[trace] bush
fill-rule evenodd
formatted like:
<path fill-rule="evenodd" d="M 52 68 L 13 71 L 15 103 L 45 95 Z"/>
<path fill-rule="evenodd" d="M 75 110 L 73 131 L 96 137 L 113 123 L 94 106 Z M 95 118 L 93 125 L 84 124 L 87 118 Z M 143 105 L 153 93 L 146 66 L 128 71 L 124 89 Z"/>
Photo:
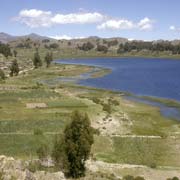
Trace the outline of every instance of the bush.
<path fill-rule="evenodd" d="M 0 69 L 0 80 L 4 80 L 5 79 L 5 75 L 3 70 Z"/>
<path fill-rule="evenodd" d="M 53 43 L 49 45 L 49 48 L 56 49 L 60 46 L 56 43 Z"/>
<path fill-rule="evenodd" d="M 126 175 L 128 176 L 124 176 L 123 179 L 124 180 L 134 180 L 134 177 L 130 175 Z"/>
<path fill-rule="evenodd" d="M 34 129 L 34 135 L 43 135 L 43 131 L 40 129 Z"/>
<path fill-rule="evenodd" d="M 179 178 L 177 177 L 173 177 L 172 180 L 179 180 Z"/>
<path fill-rule="evenodd" d="M 80 48 L 79 46 L 79 49 L 84 51 L 88 51 L 94 48 L 94 45 L 90 42 L 86 42 L 88 43 L 84 43 Z"/>
<path fill-rule="evenodd" d="M 133 176 L 129 175 L 126 176 L 125 177 L 124 175 L 123 180 L 145 180 L 144 177 L 142 177 L 138 176 L 134 178 Z"/>
<path fill-rule="evenodd" d="M 111 114 L 112 110 L 111 106 L 108 102 L 108 104 L 102 104 L 103 106 L 103 111 L 105 111 L 110 114 Z"/>
<path fill-rule="evenodd" d="M 43 159 L 47 158 L 49 154 L 49 149 L 47 145 L 46 144 L 42 144 L 37 150 L 37 152 L 38 158 L 42 160 Z"/>
<path fill-rule="evenodd" d="M 144 177 L 137 176 L 134 180 L 145 180 Z"/>
<path fill-rule="evenodd" d="M 103 52 L 106 53 L 108 52 L 108 48 L 106 46 L 102 45 L 97 45 L 97 51 Z"/>
<path fill-rule="evenodd" d="M 154 169 L 158 166 L 154 163 L 153 163 L 149 166 Z"/>

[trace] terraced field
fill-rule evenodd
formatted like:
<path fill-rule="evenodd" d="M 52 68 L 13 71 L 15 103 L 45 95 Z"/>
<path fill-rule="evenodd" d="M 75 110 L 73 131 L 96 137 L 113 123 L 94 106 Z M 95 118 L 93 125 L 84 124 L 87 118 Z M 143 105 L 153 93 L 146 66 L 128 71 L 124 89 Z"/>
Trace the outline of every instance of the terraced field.
<path fill-rule="evenodd" d="M 8 78 L 5 83 L 1 83 L 0 92 L 0 154 L 26 159 L 31 159 L 36 158 L 36 151 L 41 144 L 48 144 L 50 151 L 52 148 L 55 136 L 60 136 L 64 128 L 70 121 L 71 112 L 77 109 L 83 112 L 87 112 L 90 117 L 93 127 L 99 130 L 100 134 L 95 136 L 95 142 L 92 149 L 92 159 L 109 163 L 135 165 L 151 168 L 164 169 L 171 167 L 170 169 L 177 170 L 174 175 L 179 172 L 180 162 L 180 124 L 176 121 L 162 117 L 158 108 L 142 104 L 143 103 L 132 102 L 124 98 L 122 93 L 113 92 L 92 88 L 78 86 L 72 82 L 64 82 L 56 79 L 73 76 L 74 79 L 81 74 L 92 71 L 92 67 L 69 65 L 53 65 L 47 69 L 43 67 L 36 70 L 31 70 L 16 77 Z M 116 173 L 125 175 L 130 173 L 127 169 L 120 168 Z M 38 104 L 44 104 L 44 107 L 38 107 Z M 30 104 L 30 108 L 26 105 Z"/>

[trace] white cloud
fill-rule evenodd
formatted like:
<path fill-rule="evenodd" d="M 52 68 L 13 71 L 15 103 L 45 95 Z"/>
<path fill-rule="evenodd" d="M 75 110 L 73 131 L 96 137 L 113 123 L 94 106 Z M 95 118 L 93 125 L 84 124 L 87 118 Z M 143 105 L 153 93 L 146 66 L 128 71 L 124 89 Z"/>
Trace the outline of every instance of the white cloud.
<path fill-rule="evenodd" d="M 140 22 L 138 24 L 138 28 L 141 30 L 152 30 L 153 28 L 154 21 L 152 20 L 147 17 L 143 18 L 145 19 L 140 20 Z"/>
<path fill-rule="evenodd" d="M 57 14 L 52 18 L 52 22 L 56 23 L 57 24 L 81 24 L 94 23 L 101 22 L 104 18 L 105 17 L 101 14 L 96 12 L 92 13 L 81 13 L 67 14 L 65 15 L 61 14 Z"/>
<path fill-rule="evenodd" d="M 74 37 L 66 35 L 57 35 L 55 36 L 51 36 L 49 37 L 55 39 L 59 40 L 63 39 L 67 40 L 76 39 L 83 39 L 87 37 Z"/>
<path fill-rule="evenodd" d="M 173 25 L 168 28 L 172 31 L 179 32 L 180 32 L 180 28 L 177 27 Z"/>
<path fill-rule="evenodd" d="M 144 18 L 137 23 L 134 22 L 129 20 L 124 19 L 114 20 L 113 19 L 109 20 L 108 20 L 100 25 L 97 26 L 97 29 L 102 30 L 100 29 L 105 29 L 122 30 L 132 29 L 147 30 L 152 30 L 153 28 L 154 21 L 146 17 Z"/>
<path fill-rule="evenodd" d="M 47 15 L 47 16 L 51 15 L 51 12 L 49 11 L 43 11 L 34 9 L 30 9 L 30 10 L 25 9 L 25 10 L 20 11 L 19 16 L 24 17 L 28 17 L 33 18 L 42 16 Z"/>
<path fill-rule="evenodd" d="M 61 14 L 52 14 L 52 12 L 50 11 L 45 11 L 34 9 L 26 9 L 21 11 L 20 10 L 18 17 L 15 18 L 15 20 L 20 22 L 32 28 L 39 27 L 47 27 L 58 24 L 82 24 L 95 23 L 103 21 L 105 17 L 101 14 L 97 12 L 89 13 L 82 12 L 80 13 Z"/>
<path fill-rule="evenodd" d="M 52 13 L 49 11 L 43 11 L 34 9 L 30 9 L 30 10 L 25 9 L 25 10 L 20 11 L 19 16 L 14 20 L 21 22 L 21 23 L 26 25 L 32 28 L 39 27 L 48 27 L 52 25 L 51 19 Z"/>
<path fill-rule="evenodd" d="M 61 24 L 59 25 L 66 24 L 94 24 L 99 23 L 99 25 L 97 25 L 97 29 L 101 30 L 105 29 L 118 30 L 128 30 L 132 29 L 147 30 L 151 30 L 153 29 L 154 21 L 146 17 L 139 21 L 140 22 L 135 22 L 131 20 L 123 19 L 110 19 L 109 17 L 97 12 L 87 12 L 83 11 L 76 13 L 63 14 L 59 13 L 54 14 L 50 11 L 44 11 L 36 9 L 25 9 L 20 11 L 18 17 L 15 18 L 15 20 L 32 28 L 45 27 L 49 27 L 51 26 Z"/>
<path fill-rule="evenodd" d="M 134 26 L 133 22 L 128 20 L 123 19 L 121 20 L 109 20 L 105 22 L 100 25 L 97 26 L 97 27 L 99 30 L 104 29 L 108 29 L 119 30 L 126 29 L 130 29 L 134 28 Z"/>

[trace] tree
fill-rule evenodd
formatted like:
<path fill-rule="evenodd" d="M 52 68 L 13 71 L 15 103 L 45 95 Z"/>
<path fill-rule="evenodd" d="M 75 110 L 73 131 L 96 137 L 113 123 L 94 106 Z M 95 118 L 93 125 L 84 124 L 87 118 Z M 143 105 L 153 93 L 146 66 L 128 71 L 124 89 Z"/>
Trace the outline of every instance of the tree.
<path fill-rule="evenodd" d="M 79 49 L 84 51 L 88 51 L 94 48 L 94 45 L 90 42 L 86 42 L 88 43 L 84 43 L 80 48 L 79 46 Z"/>
<path fill-rule="evenodd" d="M 13 75 L 17 76 L 19 72 L 19 67 L 16 59 L 14 60 L 13 61 L 10 67 L 10 76 L 15 76 Z"/>
<path fill-rule="evenodd" d="M 7 58 L 9 57 L 7 56 L 12 56 L 10 46 L 7 44 L 2 44 L 0 41 L 0 53 L 2 54 Z"/>
<path fill-rule="evenodd" d="M 42 62 L 40 57 L 39 54 L 38 50 L 37 50 L 34 55 L 33 62 L 34 67 L 37 68 L 41 66 L 42 66 Z"/>
<path fill-rule="evenodd" d="M 56 43 L 53 43 L 49 45 L 49 48 L 56 49 L 60 46 Z"/>
<path fill-rule="evenodd" d="M 88 158 L 90 154 L 91 149 L 91 145 L 94 143 L 93 134 L 94 132 L 92 127 L 90 126 L 90 122 L 89 118 L 87 114 L 82 114 L 77 111 L 76 111 L 72 113 L 72 122 L 65 128 L 63 137 L 60 141 L 56 141 L 54 147 L 53 156 L 56 162 L 59 162 L 59 159 L 63 157 L 63 162 L 67 175 L 68 175 L 74 178 L 77 178 L 85 175 L 85 162 Z"/>
<path fill-rule="evenodd" d="M 0 80 L 4 80 L 5 79 L 5 75 L 3 70 L 1 68 L 0 71 Z"/>
<path fill-rule="evenodd" d="M 45 57 L 46 67 L 48 68 L 53 60 L 53 56 L 52 52 L 50 53 L 48 52 Z"/>
<path fill-rule="evenodd" d="M 108 52 L 108 48 L 106 46 L 102 45 L 97 45 L 97 51 L 100 51 L 106 53 Z"/>
<path fill-rule="evenodd" d="M 17 51 L 15 50 L 13 50 L 14 57 L 17 57 Z"/>

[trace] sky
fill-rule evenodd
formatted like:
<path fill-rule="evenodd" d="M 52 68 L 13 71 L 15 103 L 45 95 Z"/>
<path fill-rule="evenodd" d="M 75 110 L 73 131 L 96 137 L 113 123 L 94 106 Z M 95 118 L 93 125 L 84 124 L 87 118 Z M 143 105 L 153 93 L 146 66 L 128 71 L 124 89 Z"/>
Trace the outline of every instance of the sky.
<path fill-rule="evenodd" d="M 174 39 L 180 39 L 180 0 L 1 0 L 0 13 L 0 31 L 14 35 L 23 35 L 32 33 L 36 33 L 40 35 L 61 39 L 82 38 L 92 36 L 107 37 L 124 37 L 130 39 L 152 40 L 163 39 L 171 40 Z"/>

